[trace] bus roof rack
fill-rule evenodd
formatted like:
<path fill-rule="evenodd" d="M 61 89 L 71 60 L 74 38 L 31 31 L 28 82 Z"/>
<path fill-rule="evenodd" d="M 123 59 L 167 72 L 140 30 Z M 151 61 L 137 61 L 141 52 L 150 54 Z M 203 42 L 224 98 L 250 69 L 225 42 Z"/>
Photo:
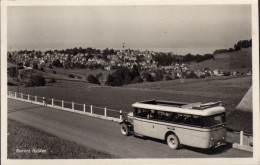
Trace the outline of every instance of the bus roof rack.
<path fill-rule="evenodd" d="M 197 105 L 193 106 L 192 105 L 192 109 L 204 110 L 205 109 L 212 108 L 210 107 L 222 106 L 222 102 L 220 101 L 216 102 L 212 102 L 201 104 L 198 106 Z"/>

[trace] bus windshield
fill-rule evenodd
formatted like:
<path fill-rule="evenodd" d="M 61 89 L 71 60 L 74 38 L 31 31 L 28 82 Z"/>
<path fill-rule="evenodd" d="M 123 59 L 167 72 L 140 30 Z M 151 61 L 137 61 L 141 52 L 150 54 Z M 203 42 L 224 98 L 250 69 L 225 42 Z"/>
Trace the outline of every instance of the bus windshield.
<path fill-rule="evenodd" d="M 210 127 L 220 125 L 225 123 L 226 122 L 225 113 L 220 113 L 222 114 L 218 114 L 210 116 L 194 116 L 195 122 L 194 120 L 195 125 L 197 125 L 203 127 Z"/>

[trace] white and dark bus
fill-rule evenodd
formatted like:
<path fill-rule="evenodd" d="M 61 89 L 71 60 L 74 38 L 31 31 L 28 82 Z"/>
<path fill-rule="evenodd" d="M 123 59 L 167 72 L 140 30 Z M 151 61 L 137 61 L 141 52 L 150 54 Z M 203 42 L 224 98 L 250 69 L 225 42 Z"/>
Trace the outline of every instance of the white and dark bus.
<path fill-rule="evenodd" d="M 214 148 L 219 146 L 225 144 L 226 140 L 226 121 L 225 108 L 221 106 L 221 102 L 212 102 L 203 104 L 199 102 L 200 103 L 192 103 L 174 102 L 159 100 L 150 100 L 134 103 L 132 106 L 134 110 L 127 115 L 127 119 L 121 122 L 121 133 L 126 136 L 130 134 L 141 136 L 145 136 L 160 139 L 166 141 L 170 148 L 177 149 L 181 144 L 194 147 L 203 148 Z"/>

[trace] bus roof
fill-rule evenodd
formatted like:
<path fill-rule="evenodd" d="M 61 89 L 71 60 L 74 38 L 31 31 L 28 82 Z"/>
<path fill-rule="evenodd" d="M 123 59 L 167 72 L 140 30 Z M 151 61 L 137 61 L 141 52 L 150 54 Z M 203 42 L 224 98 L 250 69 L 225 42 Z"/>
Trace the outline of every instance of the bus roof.
<path fill-rule="evenodd" d="M 179 113 L 196 115 L 203 116 L 208 116 L 217 114 L 225 112 L 225 108 L 221 105 L 221 102 L 213 102 L 202 104 L 200 102 L 196 103 L 173 102 L 170 101 L 156 100 L 146 100 L 148 101 L 137 102 L 131 105 L 135 108 L 139 108 L 157 110 L 162 111 Z"/>

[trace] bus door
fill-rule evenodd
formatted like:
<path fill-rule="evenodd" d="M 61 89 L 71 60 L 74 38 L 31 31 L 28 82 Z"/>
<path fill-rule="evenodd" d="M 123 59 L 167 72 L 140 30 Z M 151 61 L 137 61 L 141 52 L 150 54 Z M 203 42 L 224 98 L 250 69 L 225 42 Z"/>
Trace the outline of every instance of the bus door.
<path fill-rule="evenodd" d="M 143 111 L 145 111 L 144 109 L 136 108 L 135 107 L 134 114 L 134 119 L 133 117 L 134 121 L 133 119 L 134 127 L 134 132 L 139 134 L 143 135 L 143 123 L 142 121 L 145 117 L 146 119 L 146 113 Z"/>
<path fill-rule="evenodd" d="M 158 124 L 151 122 L 147 121 L 143 121 L 143 134 L 146 136 L 157 138 L 156 135 L 157 137 L 157 126 Z"/>
<path fill-rule="evenodd" d="M 134 125 L 134 132 L 139 134 L 143 134 L 143 125 L 141 120 L 139 119 L 141 118 L 135 117 L 133 121 Z"/>

